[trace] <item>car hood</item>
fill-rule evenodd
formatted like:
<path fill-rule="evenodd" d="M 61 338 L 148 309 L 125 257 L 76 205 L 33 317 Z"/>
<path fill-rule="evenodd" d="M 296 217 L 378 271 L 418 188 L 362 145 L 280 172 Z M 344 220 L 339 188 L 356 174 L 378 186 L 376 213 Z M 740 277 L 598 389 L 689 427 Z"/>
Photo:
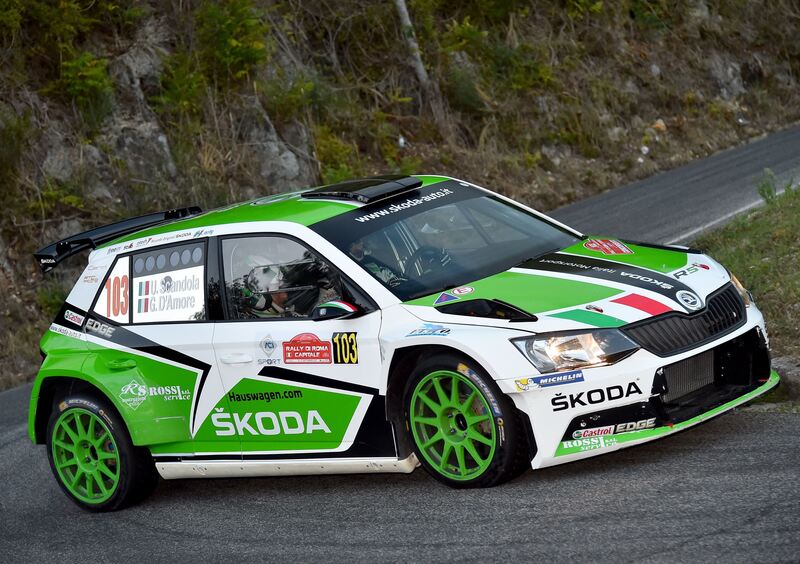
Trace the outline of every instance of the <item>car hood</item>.
<path fill-rule="evenodd" d="M 506 320 L 476 315 L 473 306 L 482 305 L 471 301 L 480 300 L 494 304 L 499 300 L 539 317 L 530 328 L 537 331 L 593 327 L 617 327 L 653 316 L 675 311 L 689 314 L 704 308 L 709 295 L 731 280 L 726 269 L 709 257 L 693 250 L 629 242 L 599 237 L 590 237 L 562 250 L 526 261 L 516 267 L 461 286 L 412 300 L 405 304 L 417 317 L 429 321 L 490 325 L 507 324 Z"/>

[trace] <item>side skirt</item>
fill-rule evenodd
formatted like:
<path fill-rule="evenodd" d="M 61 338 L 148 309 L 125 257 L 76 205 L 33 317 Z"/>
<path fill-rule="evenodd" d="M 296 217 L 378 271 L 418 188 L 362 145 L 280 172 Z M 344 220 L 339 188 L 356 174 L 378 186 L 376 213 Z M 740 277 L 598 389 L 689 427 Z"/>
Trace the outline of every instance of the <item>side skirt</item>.
<path fill-rule="evenodd" d="M 332 474 L 381 473 L 411 473 L 419 464 L 416 455 L 412 454 L 405 459 L 389 458 L 312 459 L 292 460 L 260 460 L 250 461 L 246 460 L 216 461 L 156 462 L 156 468 L 163 479 L 250 477 Z"/>

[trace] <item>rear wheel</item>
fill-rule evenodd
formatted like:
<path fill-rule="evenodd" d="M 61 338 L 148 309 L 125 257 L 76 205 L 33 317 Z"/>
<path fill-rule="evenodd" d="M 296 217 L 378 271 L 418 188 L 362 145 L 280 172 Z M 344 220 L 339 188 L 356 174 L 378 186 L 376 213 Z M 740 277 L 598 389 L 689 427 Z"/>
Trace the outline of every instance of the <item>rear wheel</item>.
<path fill-rule="evenodd" d="M 417 455 L 425 469 L 438 480 L 453 487 L 488 487 L 507 481 L 522 472 L 529 464 L 523 426 L 519 415 L 510 399 L 498 389 L 496 385 L 481 368 L 470 361 L 451 354 L 438 354 L 422 362 L 412 374 L 406 386 L 405 401 L 406 425 Z"/>
<path fill-rule="evenodd" d="M 47 436 L 48 456 L 53 473 L 62 490 L 77 504 L 85 509 L 93 511 L 111 511 L 136 503 L 150 493 L 156 484 L 158 479 L 150 454 L 144 449 L 135 447 L 121 419 L 114 409 L 104 401 L 88 395 L 71 395 L 59 402 L 49 420 Z"/>

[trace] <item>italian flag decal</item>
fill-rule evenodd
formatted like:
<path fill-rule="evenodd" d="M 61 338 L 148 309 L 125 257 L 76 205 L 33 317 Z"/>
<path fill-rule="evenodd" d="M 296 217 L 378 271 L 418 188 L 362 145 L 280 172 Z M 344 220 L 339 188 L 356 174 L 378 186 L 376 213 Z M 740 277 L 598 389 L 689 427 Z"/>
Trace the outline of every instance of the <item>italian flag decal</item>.
<path fill-rule="evenodd" d="M 347 302 L 339 300 L 334 300 L 323 303 L 317 307 L 321 308 L 330 307 L 341 309 L 349 312 L 356 312 L 357 308 L 353 305 Z"/>

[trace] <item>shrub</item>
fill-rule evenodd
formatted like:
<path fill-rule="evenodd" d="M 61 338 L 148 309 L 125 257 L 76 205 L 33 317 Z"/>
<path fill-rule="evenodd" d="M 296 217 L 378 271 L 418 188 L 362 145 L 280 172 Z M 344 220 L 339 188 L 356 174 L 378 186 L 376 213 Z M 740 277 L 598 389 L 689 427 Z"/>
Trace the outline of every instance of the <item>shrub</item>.
<path fill-rule="evenodd" d="M 17 167 L 23 151 L 29 130 L 30 122 L 28 115 L 18 116 L 11 112 L 0 108 L 0 148 L 0 185 L 6 187 L 12 185 L 16 182 Z"/>
<path fill-rule="evenodd" d="M 219 86 L 242 79 L 247 76 L 253 67 L 267 60 L 267 50 L 265 39 L 267 28 L 260 12 L 255 9 L 251 0 L 226 0 L 219 2 L 204 0 L 196 14 L 197 36 L 199 44 L 199 56 L 206 75 Z"/>
<path fill-rule="evenodd" d="M 177 52 L 164 59 L 164 70 L 160 78 L 161 93 L 153 99 L 153 101 L 157 112 L 179 122 L 183 123 L 199 114 L 207 85 L 205 78 L 199 69 L 196 60 L 187 53 L 183 52 Z"/>
<path fill-rule="evenodd" d="M 274 78 L 259 83 L 259 88 L 263 105 L 270 116 L 278 121 L 289 121 L 303 117 L 311 110 L 318 106 L 319 96 L 317 85 L 314 80 L 302 75 L 298 75 L 290 78 L 279 72 Z"/>
<path fill-rule="evenodd" d="M 361 175 L 361 166 L 357 148 L 352 144 L 346 142 L 336 135 L 326 126 L 317 126 L 314 131 L 315 135 L 316 155 L 320 164 L 323 183 L 333 183 Z"/>

